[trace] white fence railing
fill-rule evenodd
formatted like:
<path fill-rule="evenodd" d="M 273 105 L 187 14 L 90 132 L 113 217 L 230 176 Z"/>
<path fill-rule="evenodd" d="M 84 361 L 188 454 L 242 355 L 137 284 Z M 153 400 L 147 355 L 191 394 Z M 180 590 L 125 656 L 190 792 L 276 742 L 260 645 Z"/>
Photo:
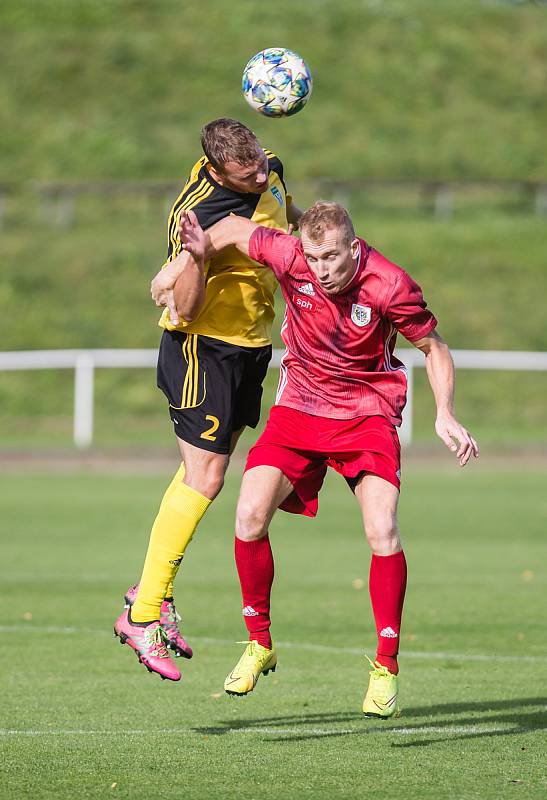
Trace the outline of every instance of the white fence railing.
<path fill-rule="evenodd" d="M 76 446 L 83 449 L 87 448 L 92 444 L 94 415 L 94 372 L 96 368 L 151 368 L 156 366 L 157 349 L 90 349 L 86 350 L 47 350 L 0 352 L 0 371 L 48 369 L 73 369 L 75 373 L 73 434 Z M 535 371 L 547 371 L 547 352 L 508 351 L 452 350 L 456 368 L 486 370 Z M 425 367 L 424 355 L 418 350 L 405 348 L 395 353 L 407 366 L 408 383 L 407 402 L 400 432 L 401 443 L 406 446 L 412 441 L 413 370 L 417 367 Z M 269 368 L 278 368 L 283 350 L 275 350 Z"/>

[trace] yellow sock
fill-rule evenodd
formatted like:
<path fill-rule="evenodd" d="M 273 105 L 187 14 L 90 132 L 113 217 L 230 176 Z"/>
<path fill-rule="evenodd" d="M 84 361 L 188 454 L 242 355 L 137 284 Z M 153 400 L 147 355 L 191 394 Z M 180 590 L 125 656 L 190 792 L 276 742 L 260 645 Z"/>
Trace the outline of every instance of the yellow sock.
<path fill-rule="evenodd" d="M 181 464 L 174 476 L 171 482 L 164 493 L 161 503 L 163 505 L 168 498 L 170 497 L 177 485 L 183 481 L 185 474 L 185 465 L 182 461 Z M 174 589 L 173 584 L 174 577 L 169 583 L 166 590 L 165 597 L 172 598 Z"/>
<path fill-rule="evenodd" d="M 165 491 L 161 503 L 162 504 L 170 497 L 177 485 L 183 481 L 185 474 L 185 465 L 182 461 L 179 467 L 173 478 Z"/>
<path fill-rule="evenodd" d="M 138 622 L 148 622 L 159 619 L 160 608 L 168 588 L 174 579 L 186 548 L 191 540 L 199 522 L 207 510 L 212 501 L 195 490 L 182 483 L 178 483 L 167 498 L 163 500 L 152 529 L 149 545 L 137 596 L 131 610 L 131 618 Z"/>

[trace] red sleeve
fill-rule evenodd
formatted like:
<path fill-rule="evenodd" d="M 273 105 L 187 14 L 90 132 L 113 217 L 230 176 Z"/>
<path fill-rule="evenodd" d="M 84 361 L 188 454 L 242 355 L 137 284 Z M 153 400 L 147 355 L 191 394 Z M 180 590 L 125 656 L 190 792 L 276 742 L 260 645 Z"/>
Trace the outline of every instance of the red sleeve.
<path fill-rule="evenodd" d="M 413 342 L 429 334 L 438 325 L 435 317 L 427 307 L 420 287 L 407 273 L 402 272 L 398 277 L 386 308 L 385 315 L 406 339 Z"/>
<path fill-rule="evenodd" d="M 298 240 L 292 236 L 276 229 L 259 226 L 254 231 L 249 241 L 249 256 L 254 260 L 271 268 L 278 279 L 290 268 L 294 258 Z"/>

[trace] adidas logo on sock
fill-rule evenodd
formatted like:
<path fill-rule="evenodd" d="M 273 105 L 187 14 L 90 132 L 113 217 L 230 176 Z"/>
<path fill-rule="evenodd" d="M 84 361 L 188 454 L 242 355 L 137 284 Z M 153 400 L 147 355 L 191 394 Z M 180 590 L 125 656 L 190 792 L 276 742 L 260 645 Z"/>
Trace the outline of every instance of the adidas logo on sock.
<path fill-rule="evenodd" d="M 243 616 L 250 617 L 258 616 L 259 612 L 255 611 L 252 606 L 248 605 L 244 607 L 242 612 Z"/>
<path fill-rule="evenodd" d="M 313 286 L 311 282 L 308 283 L 303 285 L 297 288 L 299 292 L 309 296 L 315 296 L 315 292 Z"/>
<path fill-rule="evenodd" d="M 390 627 L 385 627 L 380 633 L 380 637 L 389 638 L 398 638 L 398 634 Z"/>

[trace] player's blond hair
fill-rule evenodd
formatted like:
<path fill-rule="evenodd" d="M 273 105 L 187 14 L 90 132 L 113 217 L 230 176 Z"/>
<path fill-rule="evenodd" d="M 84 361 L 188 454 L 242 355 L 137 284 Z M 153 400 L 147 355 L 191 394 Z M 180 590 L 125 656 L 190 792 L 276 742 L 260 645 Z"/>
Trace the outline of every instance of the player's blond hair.
<path fill-rule="evenodd" d="M 261 149 L 258 140 L 253 132 L 243 124 L 235 120 L 227 118 L 219 118 L 209 123 L 202 129 L 201 136 L 202 150 L 215 170 L 222 172 L 225 162 L 232 161 L 245 166 L 256 162 L 260 157 Z"/>
<path fill-rule="evenodd" d="M 307 209 L 300 219 L 299 224 L 300 230 L 305 233 L 308 238 L 315 243 L 321 242 L 327 230 L 342 229 L 344 233 L 343 243 L 349 246 L 355 237 L 355 233 L 352 221 L 346 209 L 336 202 L 324 201 L 317 201 L 314 205 Z"/>

